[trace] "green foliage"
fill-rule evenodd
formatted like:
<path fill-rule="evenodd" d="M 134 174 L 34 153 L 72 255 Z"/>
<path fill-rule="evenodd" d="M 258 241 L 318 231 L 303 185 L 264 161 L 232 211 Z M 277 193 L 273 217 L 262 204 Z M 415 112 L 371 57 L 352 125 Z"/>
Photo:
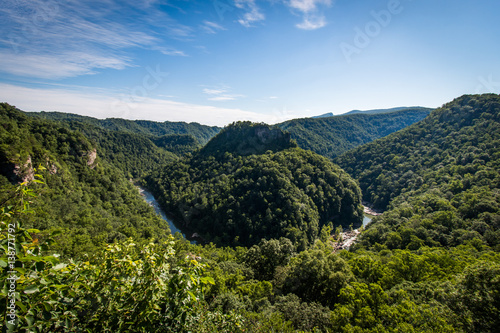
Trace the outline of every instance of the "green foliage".
<path fill-rule="evenodd" d="M 481 262 L 467 268 L 460 277 L 456 290 L 456 294 L 452 298 L 450 302 L 453 309 L 459 315 L 461 320 L 464 324 L 464 328 L 468 331 L 481 332 L 495 332 L 500 326 L 500 266 L 498 262 L 494 263 L 490 262 Z"/>
<path fill-rule="evenodd" d="M 500 149 L 500 96 L 491 95 L 463 96 L 434 111 L 426 119 L 399 132 L 356 149 L 335 160 L 359 180 L 364 199 L 379 207 L 391 209 L 366 228 L 358 247 L 374 248 L 378 244 L 389 249 L 405 249 L 416 250 L 424 246 L 442 246 L 447 247 L 470 243 L 479 249 L 490 247 L 500 251 L 499 217 L 500 211 Z"/>
<path fill-rule="evenodd" d="M 413 191 L 423 192 L 430 188 L 439 188 L 443 194 L 454 194 L 469 189 L 474 185 L 498 188 L 500 181 L 498 174 L 499 167 L 500 127 L 499 121 L 500 109 L 500 96 L 491 94 L 483 95 L 463 96 L 434 111 L 425 119 L 398 132 L 355 149 L 336 159 L 337 163 L 359 181 L 365 200 L 380 208 L 386 208 L 391 200 L 404 193 L 414 196 Z"/>
<path fill-rule="evenodd" d="M 262 239 L 258 245 L 254 245 L 246 252 L 244 260 L 247 265 L 252 269 L 257 278 L 265 280 L 271 280 L 274 276 L 275 271 L 277 267 L 282 266 L 282 267 L 287 265 L 290 259 L 295 253 L 295 247 L 289 239 L 285 238 L 281 238 L 278 240 L 274 239 L 268 240 Z"/>
<path fill-rule="evenodd" d="M 27 115 L 40 118 L 59 121 L 67 123 L 76 122 L 86 125 L 90 125 L 111 131 L 146 135 L 159 137 L 167 135 L 174 135 L 178 134 L 183 135 L 192 135 L 196 140 L 202 144 L 207 142 L 221 130 L 218 127 L 201 125 L 197 123 L 173 122 L 158 122 L 142 120 L 129 120 L 117 118 L 100 119 L 72 114 L 57 112 L 38 112 L 34 113 L 27 113 Z"/>
<path fill-rule="evenodd" d="M 1 276 L 0 309 L 4 328 L 10 331 L 23 332 L 90 331 L 129 332 L 211 332 L 215 329 L 234 329 L 242 325 L 241 317 L 234 314 L 225 315 L 221 313 L 207 311 L 203 294 L 207 287 L 215 282 L 211 277 L 204 275 L 206 265 L 188 257 L 180 259 L 174 255 L 173 238 L 161 243 L 151 243 L 140 247 L 130 239 L 106 246 L 88 261 L 60 263 L 56 257 L 43 255 L 48 251 L 47 245 L 50 239 L 40 240 L 32 236 L 39 231 L 32 229 L 24 229 L 20 221 L 24 215 L 32 212 L 29 208 L 29 198 L 36 195 L 23 184 L 18 189 L 16 198 L 12 198 L 13 206 L 2 207 L 0 224 L 1 230 L 0 238 L 1 248 L 0 256 Z M 15 319 L 9 316 L 11 300 L 15 300 Z M 11 289 L 12 279 L 12 272 L 15 272 L 15 289 Z M 17 246 L 11 248 L 13 240 Z"/>
<path fill-rule="evenodd" d="M 155 193 L 161 205 L 173 216 L 184 231 L 189 235 L 196 233 L 204 240 L 221 245 L 238 245 L 251 246 L 264 239 L 287 237 L 299 248 L 303 249 L 317 238 L 322 226 L 331 222 L 335 225 L 361 225 L 362 215 L 359 189 L 349 176 L 325 158 L 299 148 L 287 148 L 294 143 L 283 144 L 285 136 L 260 125 L 236 124 L 224 130 L 205 147 L 193 156 L 168 165 L 146 179 L 148 188 Z M 260 136 L 271 141 L 270 147 L 285 149 L 274 152 L 268 151 L 264 154 L 243 156 L 236 154 L 248 151 L 249 144 L 259 140 Z M 254 148 L 260 151 L 265 150 L 261 142 Z M 221 152 L 231 146 L 235 155 L 229 152 Z M 222 142 L 222 148 L 218 148 L 217 142 Z M 243 136 L 247 142 L 241 146 Z M 217 154 L 216 159 L 211 153 Z M 275 136 L 278 142 L 273 142 Z"/>
<path fill-rule="evenodd" d="M 284 291 L 296 294 L 304 300 L 310 302 L 318 302 L 326 306 L 332 306 L 337 302 L 340 290 L 353 280 L 353 275 L 347 263 L 341 258 L 330 251 L 326 251 L 321 249 L 312 249 L 301 252 L 292 262 L 290 271 L 284 283 Z"/>
<path fill-rule="evenodd" d="M 7 200 L 14 195 L 17 182 L 24 180 L 28 181 L 33 178 L 33 166 L 41 164 L 45 167 L 44 175 L 47 186 L 43 190 L 43 195 L 35 202 L 33 207 L 38 213 L 24 216 L 25 227 L 40 229 L 43 235 L 57 230 L 61 231 L 54 249 L 65 257 L 77 257 L 95 252 L 100 244 L 133 237 L 140 243 L 152 237 L 163 239 L 169 234 L 168 226 L 140 196 L 136 188 L 122 175 L 124 174 L 101 158 L 101 152 L 82 133 L 64 128 L 60 124 L 45 120 L 33 119 L 8 104 L 0 104 L 0 153 L 2 164 L 0 171 L 0 202 Z"/>
<path fill-rule="evenodd" d="M 402 129 L 410 125 L 423 119 L 430 113 L 431 109 L 423 108 L 408 108 L 400 111 L 389 113 L 372 115 L 364 114 L 354 114 L 323 118 L 311 118 L 295 119 L 281 123 L 276 126 L 290 133 L 292 139 L 296 141 L 299 147 L 307 150 L 311 150 L 319 154 L 329 158 L 334 158 L 354 148 Z"/>
<path fill-rule="evenodd" d="M 0 222 L 0 311 L 4 331 L 35 332 L 446 332 L 496 332 L 500 324 L 500 268 L 499 239 L 500 193 L 498 185 L 498 95 L 465 96 L 432 113 L 426 120 L 369 146 L 381 156 L 360 149 L 339 159 L 360 180 L 366 199 L 373 199 L 367 189 L 380 190 L 374 203 L 391 202 L 388 211 L 373 220 L 350 251 L 337 251 L 330 245 L 331 234 L 361 219 L 360 190 L 344 172 L 321 156 L 295 148 L 289 137 L 266 126 L 235 123 L 211 141 L 207 149 L 191 150 L 196 141 L 191 136 L 160 132 L 162 125 L 118 120 L 100 121 L 56 113 L 67 125 L 30 117 L 3 103 L 0 109 L 1 199 Z M 123 174 L 155 170 L 169 155 L 152 157 L 163 148 L 189 155 L 172 162 L 146 178 L 162 203 L 190 231 L 218 244 L 247 245 L 251 247 L 218 247 L 212 243 L 204 245 L 192 244 L 180 236 L 168 236 L 168 228 L 156 217 Z M 18 319 L 14 328 L 7 324 L 10 299 L 14 299 Z M 15 299 L 9 295 L 11 268 L 17 276 Z M 153 148 L 125 155 L 126 149 Z M 15 235 L 14 252 L 9 246 L 9 235 Z M 89 133 L 97 133 L 95 141 L 88 140 Z M 98 157 L 88 160 L 95 150 Z M 35 171 L 33 165 L 46 166 Z"/>
<path fill-rule="evenodd" d="M 184 332 L 292 332 L 296 331 L 319 332 L 458 332 L 462 331 L 493 332 L 498 327 L 500 255 L 487 249 L 478 250 L 472 245 L 456 247 L 451 250 L 440 248 L 422 248 L 418 251 L 403 250 L 372 252 L 363 251 L 334 253 L 332 248 L 318 241 L 312 249 L 295 254 L 290 241 L 286 239 L 262 241 L 252 248 L 218 248 L 212 245 L 195 245 L 181 239 L 168 238 L 164 241 L 140 245 L 129 239 L 102 247 L 86 261 L 59 261 L 57 257 L 47 255 L 49 239 L 34 237 L 38 231 L 24 229 L 18 222 L 15 236 L 22 248 L 16 251 L 15 270 L 19 277 L 17 281 L 17 331 L 43 331 Z M 0 308 L 5 323 L 8 302 L 7 271 L 4 263 L 8 263 L 9 249 L 5 246 L 9 225 L 14 221 L 22 221 L 40 197 L 23 183 L 1 217 L 2 251 L 0 255 L 2 289 Z M 253 276 L 268 277 L 275 273 L 271 281 L 256 281 Z"/>

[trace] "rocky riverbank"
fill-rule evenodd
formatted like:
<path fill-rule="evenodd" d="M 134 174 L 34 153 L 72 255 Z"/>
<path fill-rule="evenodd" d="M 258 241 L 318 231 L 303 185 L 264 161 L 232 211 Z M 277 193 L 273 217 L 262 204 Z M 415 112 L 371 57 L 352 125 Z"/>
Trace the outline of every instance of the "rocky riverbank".
<path fill-rule="evenodd" d="M 383 212 L 379 210 L 374 209 L 369 203 L 365 202 L 363 202 L 364 213 L 370 215 L 374 216 L 378 216 L 382 214 Z"/>
<path fill-rule="evenodd" d="M 348 231 L 341 233 L 339 239 L 333 242 L 333 247 L 335 252 L 338 251 L 346 249 L 347 250 L 353 245 L 357 238 L 360 233 L 359 229 L 354 229 L 356 230 Z"/>

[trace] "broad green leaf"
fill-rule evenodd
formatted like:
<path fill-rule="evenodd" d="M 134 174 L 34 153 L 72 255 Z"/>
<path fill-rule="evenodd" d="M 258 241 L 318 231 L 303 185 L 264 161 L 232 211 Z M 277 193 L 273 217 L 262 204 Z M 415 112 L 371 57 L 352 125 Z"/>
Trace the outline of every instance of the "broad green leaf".
<path fill-rule="evenodd" d="M 39 291 L 39 290 L 38 286 L 34 285 L 32 285 L 28 286 L 28 287 L 24 289 L 24 293 L 27 294 L 31 294 Z"/>
<path fill-rule="evenodd" d="M 15 304 L 18 305 L 16 306 L 20 308 L 23 313 L 26 312 L 26 306 L 19 301 L 16 301 Z"/>
<path fill-rule="evenodd" d="M 190 295 L 194 302 L 195 301 L 197 300 L 195 296 L 191 291 L 187 291 L 189 295 Z"/>
<path fill-rule="evenodd" d="M 33 314 L 29 314 L 25 316 L 25 319 L 28 325 L 28 327 L 29 327 L 33 326 L 35 322 L 35 318 Z"/>
<path fill-rule="evenodd" d="M 13 269 L 23 275 L 27 274 L 26 273 L 26 269 L 20 267 L 17 267 Z"/>

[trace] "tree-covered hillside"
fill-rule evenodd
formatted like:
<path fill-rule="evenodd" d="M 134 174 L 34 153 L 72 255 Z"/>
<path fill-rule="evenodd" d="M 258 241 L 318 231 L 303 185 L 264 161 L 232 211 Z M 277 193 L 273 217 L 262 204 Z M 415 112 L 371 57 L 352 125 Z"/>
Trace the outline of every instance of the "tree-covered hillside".
<path fill-rule="evenodd" d="M 132 121 L 120 119 L 109 119 L 103 120 L 71 114 L 39 112 L 41 113 L 26 112 L 26 116 L 57 121 L 59 126 L 82 133 L 90 141 L 95 143 L 99 148 L 101 158 L 112 164 L 117 168 L 123 171 L 128 178 L 137 178 L 153 170 L 158 166 L 174 160 L 186 153 L 193 152 L 202 146 L 192 134 L 175 134 L 175 132 L 183 132 L 187 129 L 182 126 L 196 129 L 192 133 L 200 135 L 203 141 L 211 135 L 211 129 L 203 125 L 180 123 L 169 123 L 170 127 L 165 123 L 146 122 Z M 144 123 L 145 127 L 138 125 Z M 159 130 L 163 126 L 164 131 Z M 198 131 L 199 127 L 203 130 Z M 159 135 L 150 133 L 159 133 Z"/>
<path fill-rule="evenodd" d="M 73 257 L 93 252 L 100 244 L 133 236 L 139 241 L 154 237 L 163 238 L 169 234 L 168 226 L 140 197 L 137 190 L 119 170 L 101 157 L 102 152 L 81 132 L 67 129 L 55 122 L 29 117 L 8 104 L 2 103 L 0 107 L 0 185 L 1 189 L 0 202 L 6 202 L 15 195 L 16 184 L 21 181 L 32 181 L 36 168 L 43 167 L 45 171 L 37 170 L 45 176 L 46 186 L 36 204 L 37 215 L 25 215 L 25 226 L 37 228 L 49 232 L 56 229 L 65 231 L 59 236 L 58 249 L 61 254 Z M 121 149 L 126 152 L 128 145 L 135 145 L 127 139 L 127 143 L 123 142 Z M 154 161 L 156 150 L 141 153 L 151 153 L 151 161 Z"/>
<path fill-rule="evenodd" d="M 497 332 L 500 325 L 500 280 L 499 101 L 499 95 L 463 96 L 432 113 L 426 120 L 362 147 L 338 159 L 362 182 L 365 197 L 371 181 L 390 202 L 387 211 L 373 220 L 348 250 L 338 248 L 346 234 L 335 224 L 356 225 L 361 217 L 360 189 L 350 176 L 328 159 L 297 147 L 287 134 L 262 124 L 236 123 L 225 129 L 204 148 L 157 167 L 159 172 L 151 171 L 146 183 L 155 190 L 163 204 L 190 232 L 198 232 L 202 242 L 194 245 L 177 234 L 172 238 L 122 173 L 99 153 L 106 141 L 90 141 L 83 130 L 75 131 L 59 122 L 34 119 L 3 103 L 0 110 L 1 199 L 0 204 L 0 319 L 5 330 L 24 332 L 354 332 L 390 333 L 403 332 Z M 137 136 L 138 148 L 146 137 L 157 149 L 170 148 L 182 150 L 192 142 L 191 136 L 163 137 L 129 133 Z M 119 152 L 134 146 L 112 137 L 110 145 Z M 154 150 L 146 150 L 142 156 L 131 151 L 130 160 L 141 156 L 155 165 Z M 244 246 L 222 247 L 210 242 Z M 46 169 L 32 170 L 40 162 Z M 114 131 L 119 139 L 124 131 Z M 141 174 L 142 164 L 134 164 Z M 14 280 L 16 293 L 10 292 Z M 10 316 L 14 306 L 15 320 Z"/>
<path fill-rule="evenodd" d="M 113 146 L 109 151 L 114 154 L 113 158 L 117 160 L 117 166 L 123 169 L 125 164 L 136 164 L 125 170 L 135 176 L 150 171 L 143 162 L 138 161 L 134 163 L 122 156 L 128 154 L 122 148 L 123 138 L 115 141 L 117 133 L 121 137 L 130 136 L 130 141 L 138 140 L 141 136 L 148 139 L 158 146 L 177 155 L 193 151 L 204 145 L 220 131 L 221 127 L 201 125 L 197 123 L 173 122 L 157 122 L 141 120 L 134 121 L 116 118 L 100 119 L 72 114 L 57 112 L 27 112 L 28 116 L 59 121 L 70 128 L 82 131 L 90 138 L 98 142 L 103 141 L 102 148 Z M 352 114 L 320 119 L 307 118 L 290 120 L 275 126 L 289 133 L 301 148 L 312 151 L 329 158 L 333 158 L 355 147 L 382 137 L 408 126 L 426 117 L 432 109 L 415 107 L 384 114 Z M 152 158 L 149 153 L 142 156 L 145 160 Z M 149 150 L 154 149 L 148 143 L 145 148 Z M 167 140 L 172 143 L 164 144 Z"/>
<path fill-rule="evenodd" d="M 356 114 L 374 114 L 389 113 L 401 111 L 411 109 L 426 109 L 430 110 L 428 108 L 420 107 L 394 107 L 396 108 L 381 109 L 361 110 L 352 110 L 348 112 L 338 115 L 336 115 L 331 112 L 316 116 L 310 117 L 313 118 L 322 118 L 340 116 Z"/>
<path fill-rule="evenodd" d="M 498 184 L 497 176 L 500 133 L 499 128 L 500 112 L 498 95 L 483 95 L 481 96 L 464 96 L 453 101 L 434 111 L 424 120 L 396 133 L 353 150 L 334 160 L 359 181 L 365 199 L 379 208 L 386 208 L 391 200 L 402 193 L 447 183 L 451 186 L 452 177 L 456 188 L 451 193 L 462 190 L 465 182 L 467 187 L 479 183 L 489 184 L 489 179 L 495 188 Z"/>
<path fill-rule="evenodd" d="M 202 125 L 197 123 L 175 122 L 159 122 L 143 120 L 129 120 L 118 118 L 97 119 L 95 118 L 59 112 L 28 112 L 26 115 L 64 122 L 79 122 L 85 124 L 90 124 L 97 127 L 114 131 L 131 133 L 158 136 L 181 134 L 185 134 L 192 135 L 199 143 L 204 144 L 220 131 L 220 127 Z"/>
<path fill-rule="evenodd" d="M 221 245 L 254 245 L 262 239 L 287 237 L 302 248 L 313 243 L 322 227 L 330 223 L 334 225 L 360 225 L 362 218 L 359 190 L 356 185 L 343 171 L 323 157 L 299 148 L 292 148 L 296 145 L 287 134 L 263 124 L 235 123 L 225 128 L 202 149 L 193 156 L 170 164 L 147 178 L 148 187 L 152 189 L 165 209 L 172 214 L 184 230 L 197 234 L 203 239 Z"/>
<path fill-rule="evenodd" d="M 430 113 L 431 109 L 425 108 L 409 108 L 404 110 L 396 112 L 381 114 L 356 114 L 322 118 L 313 118 L 295 119 L 276 125 L 278 127 L 290 133 L 292 139 L 296 140 L 298 146 L 304 149 L 313 151 L 328 158 L 333 158 L 354 148 L 397 131 L 423 119 Z"/>
<path fill-rule="evenodd" d="M 423 246 L 455 246 L 470 242 L 479 247 L 485 246 L 500 249 L 500 95 L 475 95 L 461 97 L 436 110 L 424 120 L 390 136 L 360 147 L 335 160 L 359 181 L 365 199 L 378 207 L 385 208 L 389 205 L 391 210 L 382 216 L 363 236 L 363 245 L 385 244 L 389 248 L 407 248 L 417 249 Z"/>

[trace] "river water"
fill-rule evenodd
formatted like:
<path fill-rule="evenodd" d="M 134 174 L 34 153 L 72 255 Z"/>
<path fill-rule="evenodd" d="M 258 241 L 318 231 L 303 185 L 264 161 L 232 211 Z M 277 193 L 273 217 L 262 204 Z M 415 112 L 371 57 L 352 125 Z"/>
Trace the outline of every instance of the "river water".
<path fill-rule="evenodd" d="M 182 233 L 166 215 L 164 211 L 163 211 L 153 195 L 153 194 L 146 189 L 140 186 L 137 186 L 141 195 L 145 200 L 149 204 L 155 209 L 156 213 L 160 215 L 164 220 L 168 222 L 172 235 L 178 232 Z M 364 215 L 362 226 L 364 227 L 372 221 L 372 217 Z M 185 239 L 185 235 L 183 234 L 183 235 Z"/>
<path fill-rule="evenodd" d="M 372 221 L 372 218 L 367 216 L 368 215 L 364 215 L 362 226 L 364 227 Z"/>
<path fill-rule="evenodd" d="M 145 200 L 148 204 L 149 204 L 155 209 L 156 213 L 160 215 L 164 220 L 168 222 L 170 229 L 172 234 L 176 234 L 174 233 L 179 232 L 182 234 L 182 232 L 174 225 L 173 221 L 168 218 L 154 197 L 153 194 L 144 188 L 139 186 L 137 186 L 141 195 Z M 185 235 L 183 234 L 183 235 L 185 239 Z"/>

